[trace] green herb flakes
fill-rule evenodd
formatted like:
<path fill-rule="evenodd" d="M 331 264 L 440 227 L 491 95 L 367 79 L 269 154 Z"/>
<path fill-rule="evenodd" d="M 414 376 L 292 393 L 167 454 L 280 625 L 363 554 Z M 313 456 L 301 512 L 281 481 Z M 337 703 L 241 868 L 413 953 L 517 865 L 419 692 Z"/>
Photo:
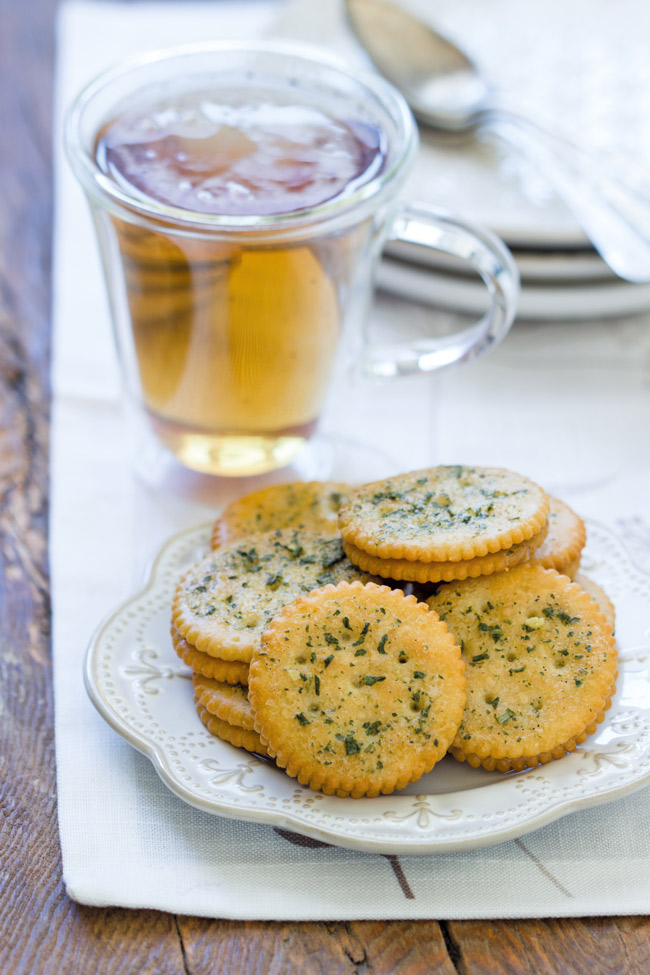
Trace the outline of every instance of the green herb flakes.
<path fill-rule="evenodd" d="M 503 725 L 507 724 L 507 722 L 516 718 L 515 714 L 510 708 L 506 708 L 504 712 L 496 718 L 498 724 Z"/>
<path fill-rule="evenodd" d="M 359 744 L 353 736 L 351 732 L 343 739 L 345 747 L 346 755 L 351 755 L 359 753 L 361 749 Z"/>
<path fill-rule="evenodd" d="M 564 612 L 557 612 L 555 615 L 560 621 L 566 625 L 574 623 L 579 621 L 581 617 L 571 617 L 568 613 Z"/>
<path fill-rule="evenodd" d="M 359 639 L 352 644 L 354 647 L 361 645 L 364 641 L 367 634 L 369 630 L 370 626 L 369 622 L 366 622 L 361 632 Z"/>
<path fill-rule="evenodd" d="M 380 730 L 382 725 L 381 721 L 378 720 L 373 722 L 366 722 L 362 725 L 368 736 L 373 736 L 378 734 Z"/>

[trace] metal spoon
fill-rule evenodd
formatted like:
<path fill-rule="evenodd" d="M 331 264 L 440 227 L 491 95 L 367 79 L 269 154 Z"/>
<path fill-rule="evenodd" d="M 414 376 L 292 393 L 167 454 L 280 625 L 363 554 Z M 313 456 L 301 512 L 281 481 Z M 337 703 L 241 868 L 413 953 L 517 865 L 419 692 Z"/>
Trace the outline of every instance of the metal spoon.
<path fill-rule="evenodd" d="M 477 67 L 463 51 L 431 27 L 389 0 L 344 0 L 347 17 L 356 37 L 381 73 L 400 90 L 418 120 L 435 129 L 447 132 L 464 132 L 480 126 L 487 126 L 533 160 L 571 210 L 595 248 L 618 276 L 633 282 L 650 282 L 650 201 L 648 188 L 631 187 L 628 177 L 623 178 L 576 144 L 543 128 L 531 119 L 500 105 Z"/>

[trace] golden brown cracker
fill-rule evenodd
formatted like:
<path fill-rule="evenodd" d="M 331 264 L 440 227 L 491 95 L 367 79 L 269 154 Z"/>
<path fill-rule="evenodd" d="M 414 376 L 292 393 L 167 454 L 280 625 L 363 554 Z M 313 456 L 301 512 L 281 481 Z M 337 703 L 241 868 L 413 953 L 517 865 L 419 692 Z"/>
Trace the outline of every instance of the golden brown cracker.
<path fill-rule="evenodd" d="M 565 565 L 561 570 L 556 570 L 559 571 L 573 580 L 578 572 L 579 572 L 581 564 L 581 558 L 579 555 L 577 558 L 572 560 L 569 564 Z"/>
<path fill-rule="evenodd" d="M 193 674 L 193 686 L 196 701 L 204 707 L 212 714 L 231 725 L 248 730 L 254 730 L 254 722 L 246 687 L 239 685 L 231 685 L 195 674 Z"/>
<path fill-rule="evenodd" d="M 363 573 L 350 563 L 343 551 L 341 539 L 287 529 L 250 536 L 210 553 L 190 568 L 177 587 L 172 606 L 172 620 L 180 635 L 198 649 L 216 657 L 248 663 L 259 644 L 263 629 L 287 602 L 292 602 L 297 596 L 329 583 L 363 578 Z"/>
<path fill-rule="evenodd" d="M 467 704 L 462 722 L 450 750 L 457 759 L 489 769 L 517 769 L 560 757 L 593 732 L 610 704 L 617 674 L 617 650 L 610 625 L 594 600 L 562 574 L 538 566 L 520 565 L 506 573 L 444 585 L 427 603 L 445 620 L 461 645 L 467 668 Z"/>
<path fill-rule="evenodd" d="M 198 702 L 195 701 L 196 709 L 200 719 L 209 732 L 224 741 L 236 746 L 261 755 L 266 755 L 266 749 L 256 732 L 233 726 L 212 714 Z"/>
<path fill-rule="evenodd" d="M 343 541 L 343 548 L 350 561 L 363 570 L 386 579 L 411 581 L 423 584 L 466 579 L 503 571 L 531 558 L 535 550 L 543 541 L 546 531 L 545 527 L 528 541 L 514 545 L 509 549 L 467 560 L 452 562 L 428 562 L 410 561 L 406 559 L 383 559 L 369 555 L 350 543 Z"/>
<path fill-rule="evenodd" d="M 615 629 L 616 611 L 613 603 L 607 594 L 604 589 L 583 573 L 577 572 L 573 577 L 573 581 L 592 597 L 598 604 L 613 630 Z"/>
<path fill-rule="evenodd" d="M 230 684 L 248 685 L 248 679 L 249 665 L 238 661 L 228 661 L 217 658 L 198 650 L 181 637 L 176 628 L 172 626 L 171 633 L 174 649 L 183 662 L 196 673 L 206 677 Z"/>
<path fill-rule="evenodd" d="M 354 582 L 325 587 L 288 604 L 267 628 L 251 664 L 249 692 L 257 729 L 277 763 L 303 784 L 333 795 L 359 797 L 388 793 L 418 779 L 443 757 L 458 728 L 465 702 L 465 676 L 460 651 L 444 624 L 414 597 L 384 586 Z"/>
<path fill-rule="evenodd" d="M 211 547 L 215 549 L 228 544 L 236 539 L 257 533 L 289 528 L 316 532 L 334 536 L 338 536 L 338 512 L 343 498 L 349 489 L 349 485 L 340 483 L 312 481 L 274 485 L 254 492 L 231 503 L 215 523 L 211 538 Z"/>
<path fill-rule="evenodd" d="M 344 539 L 369 555 L 385 559 L 403 559 L 422 562 L 439 562 L 467 560 L 508 549 L 536 535 L 546 523 L 549 503 L 543 490 L 527 478 L 505 470 L 457 465 L 436 467 L 397 476 L 352 490 L 343 503 L 339 515 L 339 528 Z"/>
<path fill-rule="evenodd" d="M 586 540 L 586 529 L 583 521 L 569 506 L 555 498 L 549 497 L 550 506 L 548 518 L 548 531 L 544 540 L 531 557 L 531 562 L 547 568 L 553 568 L 562 573 L 570 575 L 577 570 L 576 561 L 579 565 L 580 556 Z"/>

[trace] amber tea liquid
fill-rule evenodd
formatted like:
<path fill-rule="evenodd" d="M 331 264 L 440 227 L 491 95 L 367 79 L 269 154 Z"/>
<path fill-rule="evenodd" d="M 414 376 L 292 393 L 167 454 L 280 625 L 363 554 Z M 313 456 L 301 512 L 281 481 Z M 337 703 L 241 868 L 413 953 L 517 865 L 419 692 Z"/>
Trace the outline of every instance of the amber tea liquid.
<path fill-rule="evenodd" d="M 142 401 L 158 439 L 188 467 L 215 474 L 236 475 L 258 473 L 288 464 L 315 429 L 329 383 L 342 325 L 342 307 L 353 285 L 353 269 L 368 241 L 368 227 L 357 225 L 326 237 L 319 234 L 295 244 L 247 244 L 245 230 L 234 235 L 202 236 L 151 228 L 111 217 L 118 241 Z M 221 97 L 204 90 L 121 114 L 102 128 L 95 145 L 97 163 L 131 198 L 155 201 L 198 214 L 263 217 L 300 212 L 346 195 L 381 172 L 386 157 L 381 133 L 365 123 L 331 114 L 319 104 L 304 104 L 266 92 L 243 89 Z"/>

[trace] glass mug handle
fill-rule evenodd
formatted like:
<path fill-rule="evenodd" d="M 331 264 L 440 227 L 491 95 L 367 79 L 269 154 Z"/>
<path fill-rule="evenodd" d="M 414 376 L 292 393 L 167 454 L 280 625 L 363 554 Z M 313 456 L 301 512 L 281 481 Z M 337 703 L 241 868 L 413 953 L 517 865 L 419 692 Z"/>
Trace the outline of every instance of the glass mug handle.
<path fill-rule="evenodd" d="M 486 229 L 427 204 L 415 203 L 403 207 L 396 216 L 388 235 L 388 239 L 434 249 L 462 259 L 478 272 L 486 286 L 490 300 L 490 307 L 482 318 L 468 327 L 449 336 L 420 340 L 409 344 L 400 342 L 371 345 L 366 349 L 361 368 L 366 377 L 389 378 L 431 373 L 439 369 L 473 360 L 486 354 L 502 340 L 510 329 L 516 313 L 519 290 L 519 273 L 510 251 L 497 236 Z"/>

